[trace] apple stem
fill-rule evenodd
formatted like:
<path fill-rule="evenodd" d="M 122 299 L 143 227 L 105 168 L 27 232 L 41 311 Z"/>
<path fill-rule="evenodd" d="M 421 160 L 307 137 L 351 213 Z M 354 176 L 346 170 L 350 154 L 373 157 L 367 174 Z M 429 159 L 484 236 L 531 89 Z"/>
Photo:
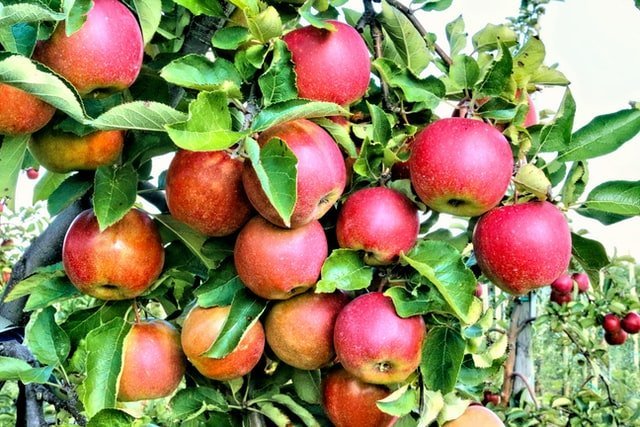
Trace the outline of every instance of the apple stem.
<path fill-rule="evenodd" d="M 132 303 L 134 315 L 135 317 L 135 323 L 141 323 L 141 319 L 139 309 L 137 302 L 138 301 L 134 298 Z"/>

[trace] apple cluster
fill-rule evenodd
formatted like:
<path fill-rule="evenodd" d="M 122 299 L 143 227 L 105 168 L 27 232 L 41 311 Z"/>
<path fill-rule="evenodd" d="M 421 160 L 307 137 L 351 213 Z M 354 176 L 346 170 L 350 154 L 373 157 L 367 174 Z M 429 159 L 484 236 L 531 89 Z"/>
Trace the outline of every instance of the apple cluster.
<path fill-rule="evenodd" d="M 590 284 L 589 278 L 587 274 L 583 272 L 577 272 L 570 275 L 565 273 L 556 278 L 551 284 L 551 293 L 550 300 L 560 305 L 566 304 L 572 301 L 574 289 L 577 288 L 578 293 L 581 294 L 585 293 L 589 290 Z"/>
<path fill-rule="evenodd" d="M 609 313 L 605 315 L 602 322 L 602 326 L 605 332 L 604 339 L 610 345 L 621 345 L 625 343 L 628 337 L 628 334 L 637 334 L 640 330 L 640 314 L 633 312 L 628 312 L 622 319 L 617 315 L 613 313 Z"/>

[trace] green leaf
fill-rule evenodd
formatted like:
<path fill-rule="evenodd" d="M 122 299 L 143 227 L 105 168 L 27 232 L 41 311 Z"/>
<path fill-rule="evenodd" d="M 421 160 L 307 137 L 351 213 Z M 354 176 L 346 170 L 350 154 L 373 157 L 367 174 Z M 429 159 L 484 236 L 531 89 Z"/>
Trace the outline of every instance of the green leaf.
<path fill-rule="evenodd" d="M 264 44 L 268 42 L 272 39 L 282 35 L 282 28 L 283 28 L 281 20 L 277 10 L 272 6 L 268 6 L 265 10 L 254 16 L 247 16 L 247 22 L 249 29 L 254 37 L 262 43 Z"/>
<path fill-rule="evenodd" d="M 212 272 L 208 280 L 197 288 L 194 292 L 198 301 L 198 306 L 206 308 L 216 306 L 227 306 L 231 304 L 236 293 L 245 286 L 239 278 L 232 262 L 227 262 L 221 267 Z"/>
<path fill-rule="evenodd" d="M 420 367 L 426 386 L 431 390 L 438 390 L 445 394 L 453 391 L 462 362 L 466 344 L 460 332 L 448 326 L 434 326 L 428 330 L 427 337 L 423 349 L 422 359 Z"/>
<path fill-rule="evenodd" d="M 127 129 L 145 131 L 152 131 L 163 132 L 166 126 L 187 120 L 186 115 L 162 103 L 147 101 L 136 101 L 122 104 L 121 104 L 105 112 L 89 123 L 97 129 L 108 130 Z"/>
<path fill-rule="evenodd" d="M 384 110 L 376 105 L 367 102 L 367 106 L 370 114 L 373 130 L 372 141 L 381 143 L 385 146 L 392 136 L 391 124 Z"/>
<path fill-rule="evenodd" d="M 467 324 L 470 320 L 470 313 L 476 281 L 474 274 L 465 265 L 459 252 L 451 245 L 442 241 L 421 240 L 407 255 L 401 255 L 403 262 L 411 266 L 435 286 L 460 319 Z"/>
<path fill-rule="evenodd" d="M 248 41 L 251 40 L 251 35 L 249 31 L 246 27 L 234 26 L 232 27 L 224 27 L 217 30 L 214 34 L 211 40 L 213 47 L 224 50 L 235 50 Z"/>
<path fill-rule="evenodd" d="M 278 427 L 287 427 L 293 425 L 289 417 L 282 412 L 279 408 L 268 402 L 257 403 L 261 413 L 274 423 Z"/>
<path fill-rule="evenodd" d="M 478 80 L 480 75 L 480 68 L 474 59 L 466 55 L 458 55 L 453 58 L 453 62 L 450 68 L 450 77 L 452 80 L 459 88 L 464 89 L 472 88 Z"/>
<path fill-rule="evenodd" d="M 345 152 L 350 157 L 358 157 L 356 146 L 350 135 L 349 130 L 341 124 L 337 123 L 329 118 L 320 118 L 312 120 L 325 129 Z"/>
<path fill-rule="evenodd" d="M 115 318 L 123 318 L 132 305 L 130 301 L 125 300 L 121 301 L 106 302 L 100 305 L 85 309 L 74 311 L 61 326 L 69 338 L 73 348 L 76 348 L 81 340 L 85 339 L 90 332 L 111 320 Z"/>
<path fill-rule="evenodd" d="M 69 354 L 70 350 L 70 339 L 62 328 L 55 321 L 55 317 L 56 310 L 50 306 L 40 312 L 27 332 L 27 339 L 29 348 L 36 357 L 42 364 L 55 366 L 64 362 Z"/>
<path fill-rule="evenodd" d="M 465 24 L 462 15 L 460 15 L 454 20 L 448 23 L 445 28 L 446 32 L 446 36 L 450 47 L 450 55 L 455 56 L 459 54 L 466 46 L 467 40 L 467 34 L 465 31 Z"/>
<path fill-rule="evenodd" d="M 292 376 L 293 385 L 297 396 L 302 400 L 310 404 L 319 404 L 322 398 L 321 391 L 321 377 L 320 370 L 307 370 L 295 369 Z"/>
<path fill-rule="evenodd" d="M 174 0 L 174 2 L 188 9 L 192 13 L 196 16 L 201 15 L 205 15 L 228 19 L 229 18 L 225 15 L 224 10 L 218 0 Z"/>
<path fill-rule="evenodd" d="M 609 265 L 610 262 L 604 247 L 600 242 L 572 233 L 572 254 L 584 269 L 592 276 L 596 275 L 599 270 Z"/>
<path fill-rule="evenodd" d="M 65 35 L 68 37 L 78 31 L 86 21 L 88 13 L 95 3 L 91 0 L 71 0 L 67 1 L 64 1 L 62 5 L 66 15 L 65 24 Z"/>
<path fill-rule="evenodd" d="M 290 220 L 296 203 L 297 193 L 297 157 L 282 140 L 275 138 L 267 142 L 264 146 L 260 147 L 256 141 L 249 137 L 245 141 L 245 148 L 254 170 L 269 201 L 276 210 L 286 226 L 290 227 Z"/>
<path fill-rule="evenodd" d="M 20 381 L 25 384 L 32 383 L 44 383 L 49 381 L 54 367 L 33 368 L 26 362 L 16 358 L 0 356 L 0 381 Z"/>
<path fill-rule="evenodd" d="M 37 40 L 37 24 L 23 23 L 19 23 L 6 27 L 0 26 L 0 45 L 2 45 L 7 52 L 14 53 L 29 57 L 32 53 L 35 47 Z"/>
<path fill-rule="evenodd" d="M 284 394 L 276 394 L 271 397 L 272 401 L 281 405 L 285 407 L 298 417 L 304 424 L 305 426 L 312 427 L 320 427 L 320 425 L 309 411 L 289 396 Z"/>
<path fill-rule="evenodd" d="M 314 118 L 341 115 L 347 115 L 348 113 L 345 109 L 338 105 L 333 103 L 325 102 L 309 101 L 301 99 L 291 99 L 293 100 L 275 103 L 260 111 L 255 117 L 251 127 L 252 131 L 256 132 L 260 132 L 278 124 L 298 119 L 307 118 Z"/>
<path fill-rule="evenodd" d="M 135 7 L 141 27 L 143 36 L 144 43 L 145 45 L 149 43 L 159 26 L 162 15 L 162 0 L 134 0 Z"/>
<path fill-rule="evenodd" d="M 558 157 L 557 161 L 585 160 L 591 158 L 607 154 L 614 151 L 625 143 L 633 138 L 640 130 L 640 109 L 628 109 L 612 113 L 595 117 L 592 121 L 574 133 L 572 139 L 570 146 L 563 150 Z"/>
<path fill-rule="evenodd" d="M 50 196 L 66 179 L 68 175 L 64 174 L 55 173 L 47 170 L 46 169 L 44 173 L 36 183 L 32 199 L 32 205 L 42 200 L 47 200 Z"/>
<path fill-rule="evenodd" d="M 24 296 L 29 296 L 26 304 L 24 310 L 29 311 L 46 307 L 53 303 L 74 297 L 80 295 L 79 291 L 72 285 L 64 273 L 60 265 L 56 265 L 54 271 L 42 271 L 28 277 L 17 284 L 4 299 L 5 302 L 12 301 Z"/>
<path fill-rule="evenodd" d="M 133 206 L 135 202 L 137 193 L 137 173 L 131 164 L 126 164 L 121 166 L 111 167 L 112 166 L 101 167 L 96 170 L 93 199 L 93 207 L 101 231 L 112 225 L 124 217 L 124 216 Z"/>
<path fill-rule="evenodd" d="M 285 43 L 281 40 L 277 40 L 274 44 L 273 57 L 270 65 L 266 72 L 259 77 L 258 81 L 263 97 L 264 106 L 297 98 L 298 94 L 296 86 L 296 77 L 292 66 L 291 55 L 287 48 Z"/>
<path fill-rule="evenodd" d="M 7 28 L 15 24 L 31 22 L 36 23 L 44 21 L 62 21 L 66 16 L 62 13 L 56 12 L 42 4 L 19 3 L 15 4 L 8 4 L 6 2 L 0 10 L 0 28 Z"/>
<path fill-rule="evenodd" d="M 374 180 L 378 179 L 382 171 L 381 171 L 384 149 L 383 144 L 371 141 L 369 138 L 366 138 L 362 144 L 359 155 L 354 164 L 353 169 L 359 175 L 370 178 Z"/>
<path fill-rule="evenodd" d="M 539 151 L 543 152 L 562 151 L 571 145 L 573 127 L 576 109 L 575 101 L 570 90 L 567 87 L 560 106 L 552 122 L 543 126 L 540 134 L 539 147 Z"/>
<path fill-rule="evenodd" d="M 477 97 L 483 95 L 490 96 L 497 96 L 501 94 L 509 82 L 513 66 L 513 61 L 509 49 L 505 46 L 501 44 L 501 54 L 488 68 L 483 77 L 476 87 L 474 93 Z"/>
<path fill-rule="evenodd" d="M 219 263 L 207 257 L 203 252 L 203 248 L 207 237 L 199 233 L 183 223 L 175 219 L 170 215 L 155 215 L 154 217 L 163 227 L 169 231 L 178 239 L 183 242 L 188 249 L 209 269 L 216 268 L 219 264 Z"/>
<path fill-rule="evenodd" d="M 392 299 L 397 312 L 399 316 L 405 318 L 417 315 L 423 315 L 429 313 L 456 314 L 436 289 L 429 286 L 420 286 L 410 291 L 401 286 L 394 286 L 386 290 L 384 294 Z"/>
<path fill-rule="evenodd" d="M 232 63 L 222 58 L 212 61 L 201 55 L 189 54 L 176 59 L 161 69 L 160 75 L 168 82 L 180 86 L 196 90 L 213 91 L 221 91 L 230 96 L 240 98 L 241 96 L 240 87 L 242 83 L 242 79 L 238 71 Z"/>
<path fill-rule="evenodd" d="M 552 68 L 542 65 L 533 73 L 529 82 L 531 84 L 550 86 L 556 85 L 561 86 L 565 86 L 570 84 L 570 82 L 563 73 L 554 68 Z"/>
<path fill-rule="evenodd" d="M 50 195 L 48 199 L 47 206 L 48 211 L 51 216 L 56 215 L 74 202 L 79 199 L 92 187 L 93 183 L 86 178 L 83 174 L 74 174 L 65 179 Z"/>
<path fill-rule="evenodd" d="M 516 54 L 513 59 L 514 70 L 513 73 L 513 77 L 519 87 L 525 87 L 533 75 L 543 63 L 546 53 L 544 45 L 540 40 L 532 36 L 521 49 Z"/>
<path fill-rule="evenodd" d="M 317 28 L 324 29 L 331 31 L 335 31 L 335 27 L 328 21 L 324 19 L 323 20 L 321 16 L 313 14 L 312 10 L 314 6 L 318 2 L 315 0 L 305 0 L 303 4 L 298 8 L 298 12 L 301 17 L 311 25 Z"/>
<path fill-rule="evenodd" d="M 385 59 L 376 59 L 373 63 L 374 68 L 377 70 L 381 78 L 388 83 L 390 87 L 400 89 L 404 95 L 407 101 L 412 102 L 424 103 L 425 108 L 432 109 L 437 107 L 440 103 L 441 99 L 445 94 L 445 87 L 443 82 L 432 76 L 422 79 L 415 76 L 407 70 L 399 68 L 397 64 Z"/>
<path fill-rule="evenodd" d="M 480 51 L 488 51 L 498 49 L 500 46 L 509 47 L 517 45 L 517 35 L 514 30 L 506 25 L 500 25 L 488 24 L 481 30 L 472 36 L 472 44 L 475 50 Z"/>
<path fill-rule="evenodd" d="M 443 409 L 445 404 L 443 396 L 440 391 L 432 391 L 423 386 L 422 392 L 423 392 L 424 405 L 420 409 L 419 427 L 425 427 L 431 425 L 436 419 Z"/>
<path fill-rule="evenodd" d="M 600 211 L 613 214 L 627 216 L 635 216 L 640 215 L 640 181 L 610 181 L 601 184 L 594 188 L 588 195 L 584 205 L 587 209 L 592 210 Z"/>
<path fill-rule="evenodd" d="M 21 169 L 27 150 L 27 143 L 29 139 L 29 135 L 21 135 L 19 136 L 5 136 L 0 145 L 0 200 L 5 200 L 5 204 L 13 211 L 15 208 L 15 194 L 18 180 Z"/>
<path fill-rule="evenodd" d="M 373 269 L 365 264 L 361 256 L 358 251 L 349 249 L 335 249 L 331 253 L 322 266 L 321 275 L 321 279 L 316 285 L 316 292 L 332 293 L 338 289 L 343 290 L 358 290 L 367 288 L 371 283 L 373 276 Z"/>
<path fill-rule="evenodd" d="M 115 409 L 104 409 L 100 411 L 89 420 L 87 427 L 131 427 L 136 418 L 123 411 Z"/>
<path fill-rule="evenodd" d="M 588 166 L 586 161 L 577 161 L 573 163 L 561 191 L 562 201 L 565 206 L 571 206 L 580 198 L 583 193 L 588 182 Z"/>
<path fill-rule="evenodd" d="M 428 11 L 441 11 L 445 10 L 451 6 L 453 0 L 421 0 L 416 3 L 422 3 L 421 10 Z"/>
<path fill-rule="evenodd" d="M 382 411 L 396 417 L 401 417 L 410 413 L 415 408 L 419 406 L 419 392 L 408 384 L 405 385 L 396 390 L 388 396 L 376 402 L 377 407 Z"/>
<path fill-rule="evenodd" d="M 221 412 L 228 412 L 228 404 L 223 394 L 219 391 L 213 388 L 200 386 L 196 388 L 188 388 L 179 390 L 173 397 L 170 402 L 171 412 L 171 418 L 174 420 L 186 421 L 191 419 L 203 412 L 205 410 Z"/>

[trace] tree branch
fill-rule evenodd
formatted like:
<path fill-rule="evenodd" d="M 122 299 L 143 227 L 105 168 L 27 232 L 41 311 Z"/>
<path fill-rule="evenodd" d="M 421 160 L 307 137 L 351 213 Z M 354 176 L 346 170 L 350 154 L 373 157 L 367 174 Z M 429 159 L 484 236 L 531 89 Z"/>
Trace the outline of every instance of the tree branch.
<path fill-rule="evenodd" d="M 525 385 L 527 389 L 529 394 L 531 397 L 536 408 L 537 409 L 541 408 L 540 407 L 535 395 L 535 394 L 531 385 L 528 381 L 524 376 L 517 372 L 513 372 L 511 376 L 519 378 Z"/>

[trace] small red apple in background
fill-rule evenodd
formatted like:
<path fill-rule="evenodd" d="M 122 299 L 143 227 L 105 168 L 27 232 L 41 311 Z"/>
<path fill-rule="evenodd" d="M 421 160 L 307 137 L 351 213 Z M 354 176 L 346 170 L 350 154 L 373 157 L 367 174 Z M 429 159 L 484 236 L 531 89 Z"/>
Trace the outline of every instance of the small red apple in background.
<path fill-rule="evenodd" d="M 629 312 L 621 321 L 621 329 L 630 334 L 635 334 L 640 332 L 640 314 L 633 312 Z"/>
<path fill-rule="evenodd" d="M 478 216 L 497 205 L 504 195 L 510 182 L 514 164 L 512 152 L 508 141 L 498 130 L 482 121 L 464 118 L 447 118 L 438 120 L 417 134 L 411 148 L 412 152 L 409 163 L 412 184 L 420 199 L 433 210 L 462 216 Z"/>
<path fill-rule="evenodd" d="M 481 298 L 483 294 L 483 286 L 482 284 L 478 282 L 476 286 L 476 288 L 474 294 L 477 298 Z"/>
<path fill-rule="evenodd" d="M 530 96 L 527 94 L 528 111 L 525 117 L 523 125 L 525 128 L 531 126 L 532 126 L 538 123 L 538 119 L 536 109 Z"/>
<path fill-rule="evenodd" d="M 326 131 L 316 124 L 306 119 L 302 119 L 281 124 L 268 129 L 259 136 L 258 141 L 262 147 L 273 138 L 278 138 L 284 141 L 297 158 L 297 183 L 296 202 L 291 218 L 291 228 L 298 227 L 322 217 L 341 196 L 346 184 L 346 170 L 344 160 L 336 143 Z M 259 213 L 274 224 L 283 227 L 284 223 L 262 189 L 256 173 L 248 164 L 243 173 L 243 183 L 248 198 Z"/>
<path fill-rule="evenodd" d="M 415 244 L 418 236 L 420 225 L 417 207 L 404 195 L 394 190 L 384 187 L 374 187 L 359 190 L 350 195 L 340 210 L 336 226 L 337 239 L 340 247 L 365 251 L 365 262 L 372 265 L 386 265 L 396 261 L 401 252 L 407 253 Z"/>
<path fill-rule="evenodd" d="M 554 290 L 552 290 L 550 298 L 550 301 L 554 302 L 560 305 L 563 305 L 568 303 L 572 301 L 573 297 L 571 293 L 561 293 Z"/>
<path fill-rule="evenodd" d="M 372 292 L 360 296 L 351 301 L 339 314 L 335 324 L 334 341 L 337 358 L 344 368 L 362 381 L 374 384 L 402 383 L 419 367 L 426 330 L 422 317 L 416 316 L 402 318 L 397 315 L 392 300 L 379 292 Z"/>
<path fill-rule="evenodd" d="M 65 271 L 71 281 L 81 292 L 103 300 L 117 300 L 133 298 L 145 292 L 153 283 L 161 273 L 164 261 L 164 250 L 158 230 L 152 220 L 145 213 L 133 208 L 118 222 L 101 232 L 93 210 L 85 210 L 75 218 L 67 232 L 63 244 L 62 259 Z"/>
<path fill-rule="evenodd" d="M 564 216 L 552 203 L 533 201 L 524 203 L 495 208 L 482 216 L 476 225 L 472 239 L 475 255 L 481 270 L 486 277 L 503 290 L 514 295 L 523 295 L 529 291 L 549 284 L 566 271 L 571 257 L 571 240 L 570 229 Z"/>
<path fill-rule="evenodd" d="M 225 151 L 196 152 L 180 150 L 175 155 L 169 167 L 166 178 L 166 197 L 170 213 L 175 218 L 207 236 L 224 236 L 234 233 L 248 221 L 252 213 L 252 207 L 244 192 L 242 181 L 242 173 L 245 163 L 239 158 L 234 159 Z"/>
<path fill-rule="evenodd" d="M 134 401 L 164 397 L 173 393 L 179 385 L 185 370 L 185 362 L 180 343 L 180 334 L 174 326 L 163 320 L 152 320 L 135 323 L 125 338 L 123 344 L 123 355 L 121 372 L 119 380 L 118 401 Z"/>
<path fill-rule="evenodd" d="M 38 43 L 34 52 L 33 58 L 43 63 L 70 81 L 82 96 L 97 90 L 104 91 L 119 91 L 128 87 L 136 80 L 142 65 L 144 44 L 140 27 L 135 16 L 124 4 L 117 0 L 94 0 L 94 5 L 87 15 L 87 19 L 81 28 L 70 36 L 65 35 L 65 25 L 61 22 L 48 40 Z"/>
<path fill-rule="evenodd" d="M 335 427 L 392 427 L 398 419 L 383 412 L 377 407 L 376 402 L 387 397 L 391 393 L 386 387 L 366 383 L 361 381 L 342 368 L 336 368 L 329 372 L 322 381 L 322 405 L 325 412 Z"/>
<path fill-rule="evenodd" d="M 36 169 L 31 167 L 26 170 L 26 174 L 28 179 L 33 180 L 37 179 L 39 175 L 39 171 Z"/>
<path fill-rule="evenodd" d="M 237 236 L 234 252 L 234 262 L 240 279 L 254 294 L 266 299 L 287 299 L 314 286 L 318 279 L 323 264 L 328 255 L 328 243 L 322 226 L 317 220 L 296 229 L 283 229 L 270 223 L 262 217 L 256 216 L 245 225 Z"/>
<path fill-rule="evenodd" d="M 1 274 L 2 282 L 3 283 L 7 283 L 10 281 L 11 277 L 12 270 L 8 267 L 4 267 L 2 270 L 2 276 Z"/>
<path fill-rule="evenodd" d="M 256 321 L 245 333 L 235 349 L 224 358 L 211 358 L 203 355 L 212 345 L 219 335 L 230 311 L 230 306 L 206 308 L 195 307 L 188 314 L 184 321 L 181 336 L 182 348 L 190 363 L 204 376 L 219 381 L 224 381 L 240 377 L 248 373 L 257 365 L 263 354 L 265 341 L 264 330 L 260 321 Z"/>
<path fill-rule="evenodd" d="M 606 342 L 610 345 L 616 346 L 624 344 L 626 342 L 628 335 L 624 330 L 621 329 L 617 331 L 613 332 L 606 331 L 604 337 Z"/>
<path fill-rule="evenodd" d="M 2 101 L 0 104 L 0 135 L 12 135 L 33 133 L 45 126 L 52 118 L 56 110 L 53 106 L 22 90 L 7 84 L 0 83 L 0 98 Z"/>
<path fill-rule="evenodd" d="M 573 281 L 572 277 L 567 274 L 562 274 L 551 283 L 552 290 L 559 294 L 567 294 L 573 292 Z"/>
<path fill-rule="evenodd" d="M 501 401 L 501 397 L 500 394 L 494 393 L 489 390 L 485 390 L 483 394 L 483 397 L 482 404 L 486 406 L 490 403 L 494 405 L 499 405 Z"/>
<path fill-rule="evenodd" d="M 267 343 L 279 359 L 291 366 L 305 370 L 315 370 L 327 365 L 331 362 L 335 354 L 333 344 L 334 327 L 336 318 L 348 301 L 347 296 L 341 292 L 316 294 L 310 291 L 284 301 L 280 301 L 273 305 L 265 320 L 265 332 Z"/>
<path fill-rule="evenodd" d="M 506 427 L 502 421 L 497 415 L 487 408 L 483 406 L 471 405 L 464 412 L 461 416 L 454 420 L 444 424 L 444 427 Z"/>
<path fill-rule="evenodd" d="M 590 284 L 589 278 L 587 274 L 585 273 L 574 273 L 572 276 L 572 280 L 574 280 L 578 285 L 578 289 L 580 293 L 584 293 L 588 291 Z"/>
<path fill-rule="evenodd" d="M 361 36 L 352 26 L 336 21 L 327 21 L 334 26 L 335 30 L 331 31 L 308 26 L 294 30 L 285 35 L 283 39 L 291 53 L 296 75 L 296 81 L 300 98 L 332 102 L 342 105 L 350 104 L 362 98 L 366 92 L 370 77 L 370 55 L 367 47 Z"/>
<path fill-rule="evenodd" d="M 610 314 L 605 315 L 602 323 L 603 329 L 607 332 L 611 333 L 615 333 L 621 330 L 621 322 L 619 317 L 612 313 L 608 313 Z"/>

